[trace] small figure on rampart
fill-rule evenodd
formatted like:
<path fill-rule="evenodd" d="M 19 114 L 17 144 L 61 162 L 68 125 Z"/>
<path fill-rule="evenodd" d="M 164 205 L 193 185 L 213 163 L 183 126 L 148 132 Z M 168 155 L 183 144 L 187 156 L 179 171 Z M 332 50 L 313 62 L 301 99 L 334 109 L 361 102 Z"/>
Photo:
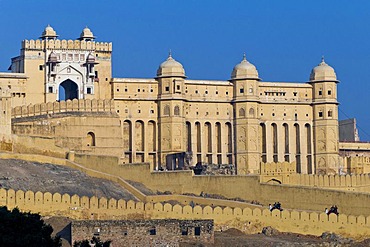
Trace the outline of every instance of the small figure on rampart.
<path fill-rule="evenodd" d="M 338 208 L 336 205 L 332 205 L 334 206 L 331 206 L 329 210 L 326 208 L 325 211 L 326 214 L 329 215 L 332 213 L 336 214 L 337 216 L 339 215 Z"/>
<path fill-rule="evenodd" d="M 271 212 L 275 209 L 280 210 L 278 211 L 283 211 L 283 209 L 281 207 L 281 203 L 279 202 L 274 202 L 274 204 L 273 205 L 269 204 L 269 209 Z"/>

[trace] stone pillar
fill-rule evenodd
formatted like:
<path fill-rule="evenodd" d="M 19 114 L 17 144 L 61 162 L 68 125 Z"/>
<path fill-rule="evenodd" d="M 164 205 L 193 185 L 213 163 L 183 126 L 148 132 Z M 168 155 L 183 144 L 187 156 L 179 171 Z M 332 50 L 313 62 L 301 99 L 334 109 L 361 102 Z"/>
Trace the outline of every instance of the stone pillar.
<path fill-rule="evenodd" d="M 284 162 L 285 144 L 285 134 L 284 125 L 283 127 L 282 123 L 277 123 L 277 132 L 278 150 L 278 162 Z"/>
<path fill-rule="evenodd" d="M 289 158 L 289 162 L 295 162 L 296 160 L 296 134 L 295 129 L 294 122 L 290 122 L 289 124 L 288 122 L 289 134 L 289 153 L 290 151 Z"/>
<path fill-rule="evenodd" d="M 266 123 L 266 159 L 267 163 L 269 163 L 273 162 L 273 144 L 272 127 L 270 122 L 266 122 L 265 125 Z"/>

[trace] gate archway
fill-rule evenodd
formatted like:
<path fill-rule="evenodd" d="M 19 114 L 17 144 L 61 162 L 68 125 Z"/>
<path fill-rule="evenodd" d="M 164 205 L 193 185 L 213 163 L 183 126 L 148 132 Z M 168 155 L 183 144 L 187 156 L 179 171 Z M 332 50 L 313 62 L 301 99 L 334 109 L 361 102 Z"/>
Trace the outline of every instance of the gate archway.
<path fill-rule="evenodd" d="M 64 81 L 59 85 L 59 100 L 69 100 L 78 99 L 78 86 L 76 83 L 69 79 L 68 79 Z"/>

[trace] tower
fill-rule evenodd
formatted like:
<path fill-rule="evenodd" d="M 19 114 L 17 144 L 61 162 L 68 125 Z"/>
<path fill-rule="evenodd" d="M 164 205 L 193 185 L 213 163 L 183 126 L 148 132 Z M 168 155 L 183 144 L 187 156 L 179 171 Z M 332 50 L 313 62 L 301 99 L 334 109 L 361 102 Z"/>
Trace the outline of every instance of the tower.
<path fill-rule="evenodd" d="M 22 104 L 26 105 L 30 103 L 42 103 L 53 102 L 57 100 L 88 99 L 110 99 L 112 95 L 111 87 L 110 83 L 111 79 L 111 63 L 112 43 L 102 42 L 96 42 L 92 32 L 89 28 L 85 27 L 77 40 L 60 40 L 55 30 L 49 24 L 44 30 L 40 38 L 36 40 L 23 40 L 22 45 L 21 54 L 12 59 L 11 69 L 13 73 L 23 73 L 27 74 L 28 82 L 24 92 L 21 96 L 23 97 Z"/>
<path fill-rule="evenodd" d="M 159 86 L 158 99 L 158 110 L 159 114 L 158 118 L 159 140 L 159 163 L 162 167 L 166 162 L 166 157 L 168 154 L 182 152 L 186 150 L 184 142 L 184 129 L 185 123 L 183 113 L 184 87 L 185 72 L 183 66 L 172 57 L 171 52 L 166 60 L 158 67 L 156 80 L 157 78 Z"/>
<path fill-rule="evenodd" d="M 8 88 L 0 88 L 0 148 L 1 150 L 12 151 L 12 144 L 11 125 L 11 96 L 10 89 Z"/>
<path fill-rule="evenodd" d="M 232 72 L 230 81 L 233 83 L 234 96 L 233 100 L 234 114 L 235 144 L 235 160 L 238 174 L 257 173 L 259 169 L 260 157 L 258 138 L 258 121 L 257 116 L 258 94 L 258 83 L 260 79 L 258 76 L 258 72 L 255 66 L 246 60 L 245 53 L 243 59 L 243 60 L 235 66 Z"/>
<path fill-rule="evenodd" d="M 338 172 L 339 164 L 339 153 L 338 148 L 339 142 L 338 119 L 337 85 L 338 81 L 336 77 L 336 73 L 332 67 L 325 63 L 324 58 L 323 57 L 321 63 L 312 70 L 309 83 L 312 85 L 313 94 L 313 133 L 315 142 L 315 159 L 316 169 L 315 173 L 320 174 L 329 174 Z"/>

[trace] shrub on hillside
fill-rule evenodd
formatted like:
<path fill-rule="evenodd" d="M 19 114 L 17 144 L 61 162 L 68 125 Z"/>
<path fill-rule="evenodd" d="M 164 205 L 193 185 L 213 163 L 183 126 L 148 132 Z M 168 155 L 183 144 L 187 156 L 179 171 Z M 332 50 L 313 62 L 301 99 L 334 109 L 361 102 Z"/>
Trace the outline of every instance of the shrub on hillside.
<path fill-rule="evenodd" d="M 16 208 L 11 211 L 8 210 L 7 207 L 0 207 L 0 246 L 25 247 L 23 246 L 34 247 L 61 247 L 61 242 L 60 237 L 56 237 L 52 238 L 51 233 L 53 232 L 53 228 L 49 225 L 44 223 L 39 214 L 29 213 L 31 212 L 25 213 L 20 212 L 18 208 Z"/>

